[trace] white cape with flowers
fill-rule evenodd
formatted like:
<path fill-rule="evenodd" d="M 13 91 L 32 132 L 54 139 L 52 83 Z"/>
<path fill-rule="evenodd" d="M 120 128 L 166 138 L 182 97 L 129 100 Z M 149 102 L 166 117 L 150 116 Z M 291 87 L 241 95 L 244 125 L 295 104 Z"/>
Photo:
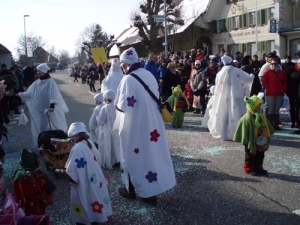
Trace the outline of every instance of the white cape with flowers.
<path fill-rule="evenodd" d="M 174 170 L 172 163 L 166 134 L 165 125 L 155 102 L 138 80 L 130 75 L 126 75 L 122 79 L 117 92 L 115 103 L 118 110 L 122 111 L 117 126 L 119 127 L 121 150 L 121 159 L 122 179 L 128 191 L 129 184 L 129 177 L 139 197 L 146 198 L 157 195 L 170 189 L 176 185 Z M 143 68 L 140 68 L 132 72 L 140 77 L 148 86 L 155 96 L 159 96 L 157 81 L 151 73 Z"/>
<path fill-rule="evenodd" d="M 239 69 L 232 66 L 224 66 L 221 71 L 217 73 L 215 84 L 214 101 L 213 106 L 210 113 L 210 117 L 207 123 L 209 129 L 211 134 L 215 138 L 219 138 L 223 140 L 233 140 L 233 136 L 235 132 L 239 120 L 246 112 L 246 105 L 244 101 L 244 97 L 247 96 L 249 97 L 252 84 L 254 76 L 247 73 Z"/>
<path fill-rule="evenodd" d="M 94 109 L 89 121 L 89 128 L 90 138 L 93 142 L 98 144 L 99 127 L 97 124 L 97 122 L 96 117 L 98 116 L 103 105 L 103 103 L 102 103 L 98 105 L 94 108 Z"/>
<path fill-rule="evenodd" d="M 107 216 L 113 215 L 112 214 L 111 202 L 106 181 L 102 172 L 100 165 L 101 158 L 99 152 L 92 142 L 93 141 L 89 140 L 92 146 L 92 149 L 89 148 L 87 143 L 84 139 L 83 141 L 76 143 L 71 150 L 66 165 L 66 172 L 75 183 L 78 183 L 71 186 L 71 199 L 70 203 L 71 209 L 71 221 L 78 223 L 89 224 L 92 222 L 99 222 L 101 223 L 107 221 Z"/>

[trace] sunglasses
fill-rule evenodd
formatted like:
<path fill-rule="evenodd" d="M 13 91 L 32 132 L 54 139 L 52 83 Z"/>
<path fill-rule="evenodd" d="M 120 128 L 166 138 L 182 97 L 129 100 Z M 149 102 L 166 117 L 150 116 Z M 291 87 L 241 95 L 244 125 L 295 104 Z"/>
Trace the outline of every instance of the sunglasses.
<path fill-rule="evenodd" d="M 278 63 L 271 63 L 271 65 L 278 65 Z"/>

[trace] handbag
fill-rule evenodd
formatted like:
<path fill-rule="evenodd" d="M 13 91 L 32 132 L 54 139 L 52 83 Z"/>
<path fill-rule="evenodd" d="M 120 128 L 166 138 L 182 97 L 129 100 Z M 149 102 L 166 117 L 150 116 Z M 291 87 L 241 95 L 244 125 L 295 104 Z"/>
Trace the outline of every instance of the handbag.
<path fill-rule="evenodd" d="M 172 118 L 172 113 L 173 111 L 170 106 L 168 102 L 165 102 L 161 103 L 160 101 L 153 93 L 140 77 L 133 73 L 128 74 L 130 75 L 137 79 L 142 85 L 145 89 L 147 91 L 157 104 L 159 110 L 161 114 L 162 118 L 164 122 L 171 122 L 173 117 Z"/>

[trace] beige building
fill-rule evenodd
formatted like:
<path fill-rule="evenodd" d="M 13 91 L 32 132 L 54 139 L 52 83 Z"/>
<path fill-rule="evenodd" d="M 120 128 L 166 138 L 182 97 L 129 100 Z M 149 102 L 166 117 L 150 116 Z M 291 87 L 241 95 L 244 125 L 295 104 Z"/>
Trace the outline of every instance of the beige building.
<path fill-rule="evenodd" d="M 300 0 L 222 0 L 214 1 L 210 1 L 209 7 L 204 17 L 205 23 L 211 23 L 211 27 L 213 31 L 212 40 L 213 44 L 212 49 L 213 53 L 218 53 L 220 48 L 225 48 L 230 54 L 234 56 L 236 51 L 240 51 L 245 55 L 247 54 L 252 55 L 256 54 L 260 57 L 261 53 L 268 53 L 275 50 L 282 59 L 286 55 L 290 55 L 294 57 L 295 52 L 300 51 L 300 13 L 299 15 L 300 4 L 296 3 Z M 273 34 L 270 28 L 273 28 Z"/>

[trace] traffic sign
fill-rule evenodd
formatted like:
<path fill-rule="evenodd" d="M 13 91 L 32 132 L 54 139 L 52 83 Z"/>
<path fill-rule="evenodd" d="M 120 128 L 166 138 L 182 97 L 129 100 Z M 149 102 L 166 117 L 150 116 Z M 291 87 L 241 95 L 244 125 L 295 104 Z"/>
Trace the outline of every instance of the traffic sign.
<path fill-rule="evenodd" d="M 270 21 L 270 33 L 277 33 L 277 21 L 273 19 L 271 20 Z"/>
<path fill-rule="evenodd" d="M 153 15 L 152 17 L 154 18 L 154 22 L 164 22 L 165 20 L 165 19 L 164 15 Z"/>

